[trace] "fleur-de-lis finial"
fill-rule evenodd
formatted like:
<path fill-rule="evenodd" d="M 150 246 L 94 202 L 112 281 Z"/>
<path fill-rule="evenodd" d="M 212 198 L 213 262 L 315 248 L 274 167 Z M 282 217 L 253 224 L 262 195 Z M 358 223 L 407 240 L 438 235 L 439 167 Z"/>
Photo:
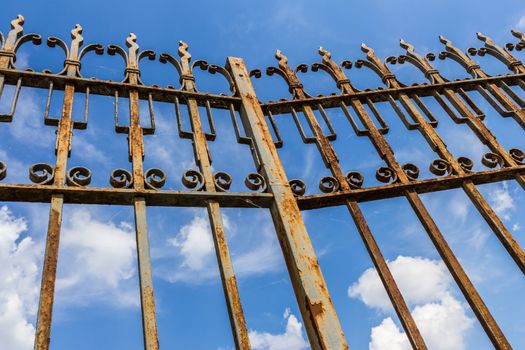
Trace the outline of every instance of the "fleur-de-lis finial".
<path fill-rule="evenodd" d="M 0 47 L 0 66 L 5 67 L 14 68 L 14 63 L 16 60 L 16 53 L 20 46 L 26 42 L 31 41 L 35 45 L 41 45 L 41 36 L 33 33 L 24 35 L 23 32 L 24 17 L 22 15 L 18 15 L 15 19 L 11 21 L 11 29 L 6 38 L 2 42 L 2 47 Z"/>
<path fill-rule="evenodd" d="M 290 67 L 288 63 L 288 59 L 280 50 L 276 50 L 275 57 L 278 61 L 278 67 L 268 67 L 266 71 L 267 75 L 272 76 L 275 72 L 282 77 L 288 84 L 290 93 L 296 98 L 304 98 L 308 96 L 304 90 L 302 85 L 296 74 Z M 296 71 L 307 72 L 308 66 L 304 64 L 301 64 L 296 67 Z"/>
<path fill-rule="evenodd" d="M 361 43 L 361 50 L 366 53 L 367 59 L 366 61 L 362 60 L 355 61 L 356 68 L 360 68 L 361 66 L 365 66 L 373 70 L 382 80 L 388 87 L 396 87 L 399 83 L 395 76 L 384 62 L 375 55 L 375 51 L 364 43 Z"/>
<path fill-rule="evenodd" d="M 428 79 L 434 82 L 439 75 L 438 71 L 431 65 L 428 59 L 418 54 L 415 50 L 413 45 L 401 39 L 400 42 L 400 46 L 406 50 L 406 56 L 402 56 L 403 59 L 400 58 L 398 61 L 402 63 L 406 60 L 414 65 L 422 71 Z M 431 59 L 434 59 L 435 55 L 431 54 L 427 57 L 431 57 Z"/>
<path fill-rule="evenodd" d="M 458 48 L 454 46 L 450 40 L 446 38 L 441 34 L 439 37 L 440 42 L 445 45 L 446 51 L 439 54 L 440 59 L 444 59 L 448 57 L 457 62 L 465 68 L 469 74 L 476 78 L 479 77 L 479 73 L 483 74 L 479 65 L 471 58 Z"/>
<path fill-rule="evenodd" d="M 338 88 L 343 89 L 343 84 L 349 84 L 348 89 L 353 92 L 353 87 L 349 86 L 350 82 L 340 67 L 332 60 L 330 52 L 326 50 L 321 46 L 317 52 L 322 56 L 322 63 L 316 63 L 312 64 L 312 71 L 317 71 L 321 69 L 327 72 L 336 82 Z M 346 68 L 351 68 L 351 61 L 344 61 L 341 65 Z"/>
<path fill-rule="evenodd" d="M 487 53 L 496 58 L 505 64 L 508 68 L 512 70 L 518 66 L 522 66 L 522 62 L 517 59 L 513 56 L 506 50 L 502 47 L 498 45 L 489 37 L 479 32 L 476 33 L 479 40 L 484 41 L 484 47 L 482 51 L 482 49 L 478 50 L 478 54 L 483 55 Z"/>
<path fill-rule="evenodd" d="M 107 50 L 108 54 L 113 55 L 117 53 L 122 57 L 126 64 L 125 75 L 123 82 L 128 82 L 134 84 L 142 84 L 140 77 L 140 71 L 138 67 L 140 60 L 146 57 L 151 60 L 154 60 L 156 55 L 154 51 L 150 50 L 146 50 L 139 52 L 139 46 L 137 43 L 137 37 L 134 33 L 130 33 L 126 40 L 126 45 L 128 48 L 127 52 L 118 45 L 108 45 Z"/>

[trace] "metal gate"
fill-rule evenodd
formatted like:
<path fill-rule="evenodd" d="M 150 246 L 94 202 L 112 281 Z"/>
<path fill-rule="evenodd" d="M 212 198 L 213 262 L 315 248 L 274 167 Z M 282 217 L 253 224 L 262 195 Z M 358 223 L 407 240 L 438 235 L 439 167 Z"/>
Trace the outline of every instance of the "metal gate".
<path fill-rule="evenodd" d="M 0 201 L 51 203 L 34 349 L 42 350 L 49 348 L 63 203 L 126 205 L 134 207 L 145 350 L 159 349 L 146 217 L 147 206 L 205 207 L 208 213 L 235 345 L 239 349 L 250 349 L 247 329 L 221 217 L 221 207 L 269 207 L 312 349 L 344 349 L 348 347 L 302 218 L 301 210 L 343 205 L 347 207 L 381 279 L 413 349 L 427 348 L 360 208 L 360 202 L 405 196 L 493 345 L 500 350 L 512 348 L 421 200 L 419 194 L 461 187 L 520 269 L 525 274 L 525 253 L 475 185 L 514 179 L 525 189 L 525 154 L 519 149 L 504 150 L 483 121 L 485 115 L 468 93 L 480 93 L 502 117 L 511 117 L 525 129 L 525 102 L 510 86 L 525 89 L 525 66 L 509 52 L 525 48 L 525 34 L 513 31 L 519 42 L 502 47 L 478 32 L 484 47 L 463 52 L 444 37 L 439 37 L 445 48 L 438 58 L 455 60 L 471 75 L 471 79 L 448 81 L 432 66 L 435 54 L 419 55 L 409 43 L 399 42 L 407 54 L 382 60 L 376 56 L 373 49 L 363 44 L 364 59 L 336 64 L 328 51 L 320 48 L 321 62 L 310 66 L 302 64 L 292 69 L 281 51 L 276 51 L 277 67 L 268 67 L 266 74 L 279 74 L 288 85 L 291 98 L 265 103 L 259 102 L 250 77 L 261 77 L 261 70 L 248 71 L 242 59 L 229 56 L 224 67 L 191 60 L 187 43 L 180 42 L 178 57 L 161 53 L 159 62 L 173 65 L 180 75 L 180 88 L 143 85 L 140 76 L 140 60 L 158 58 L 153 51 L 140 51 L 134 33 L 125 40 L 126 48 L 114 45 L 83 44 L 82 29 L 78 24 L 71 32 L 72 39 L 69 44 L 54 36 L 47 39 L 48 46 L 62 48 L 65 53 L 64 69 L 58 74 L 19 70 L 15 67 L 17 50 L 25 43 L 41 44 L 41 35 L 23 33 L 24 18 L 20 15 L 12 21 L 8 36 L 0 35 L 0 96 L 6 84 L 14 86 L 14 95 L 9 113 L 0 115 L 0 122 L 11 122 L 16 116 L 17 100 L 22 87 L 48 89 L 44 123 L 56 127 L 56 164 L 34 164 L 28 171 L 34 185 L 0 184 Z M 89 96 L 95 94 L 115 97 L 115 132 L 127 134 L 131 170 L 117 169 L 110 175 L 110 188 L 89 188 L 91 171 L 83 167 L 68 168 L 67 162 L 71 151 L 73 129 L 85 129 L 88 125 Z M 196 168 L 182 173 L 182 183 L 188 190 L 161 190 L 167 177 L 161 169 L 143 169 L 144 150 L 143 135 L 156 133 L 153 106 L 156 101 L 171 103 L 175 107 L 180 138 L 192 139 Z M 287 179 L 277 151 L 284 143 L 274 117 L 281 114 L 292 116 L 304 143 L 314 143 L 331 175 L 319 180 L 321 194 L 305 195 L 306 186 L 300 179 Z M 229 111 L 238 142 L 250 148 L 257 171 L 246 176 L 246 192 L 229 192 L 232 177 L 224 172 L 213 172 L 207 143 L 215 137 L 212 114 L 217 108 Z M 357 136 L 368 138 L 386 165 L 377 169 L 376 178 L 385 185 L 363 188 L 364 177 L 358 172 L 343 173 L 331 141 L 337 137 L 328 115 L 329 108 L 343 111 Z M 421 133 L 438 157 L 428 167 L 437 178 L 418 180 L 419 170 L 415 164 L 400 164 L 384 136 L 390 129 L 375 105 L 381 102 L 389 102 L 407 129 Z M 490 150 L 480 161 L 488 170 L 473 172 L 473 161 L 465 157 L 454 158 L 436 130 L 437 120 L 422 97 L 432 97 L 455 123 L 467 125 Z M 126 66 L 122 82 L 82 78 L 81 59 L 90 52 L 122 56 Z M 312 97 L 306 93 L 297 73 L 308 71 L 326 70 L 340 90 L 340 94 Z M 229 82 L 231 96 L 198 92 L 193 72 L 196 68 L 221 75 Z M 385 88 L 359 91 L 344 73 L 352 67 L 373 69 L 385 84 Z M 410 63 L 422 71 L 429 83 L 404 86 L 385 64 Z M 493 55 L 512 71 L 508 75 L 488 76 L 470 56 Z M 64 91 L 61 119 L 49 118 L 49 108 L 53 91 Z M 73 96 L 85 94 L 86 106 L 83 120 L 72 119 Z M 118 97 L 129 98 L 129 125 L 119 125 Z M 150 126 L 140 126 L 139 100 L 148 101 Z M 192 130 L 182 130 L 181 108 L 187 108 Z M 0 178 L 5 179 L 8 164 L 0 163 Z M 211 132 L 203 130 L 202 117 L 208 118 Z M 309 131 L 304 131 L 299 114 L 307 121 Z M 207 116 L 199 115 L 199 107 L 205 107 Z M 329 133 L 324 132 L 321 123 L 328 127 Z"/>

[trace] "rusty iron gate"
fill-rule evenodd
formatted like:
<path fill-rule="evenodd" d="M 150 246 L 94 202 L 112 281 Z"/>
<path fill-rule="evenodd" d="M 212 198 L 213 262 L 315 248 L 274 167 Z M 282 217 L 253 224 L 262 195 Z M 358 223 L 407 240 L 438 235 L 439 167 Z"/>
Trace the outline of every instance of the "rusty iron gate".
<path fill-rule="evenodd" d="M 504 149 L 483 121 L 485 115 L 468 93 L 479 93 L 503 117 L 511 117 L 525 129 L 525 102 L 511 87 L 525 89 L 525 66 L 509 52 L 525 48 L 525 34 L 513 31 L 519 42 L 502 47 L 478 32 L 484 47 L 463 52 L 444 37 L 439 37 L 445 48 L 437 57 L 457 61 L 473 78 L 453 81 L 446 80 L 433 66 L 434 54 L 419 55 L 408 42 L 399 42 L 406 54 L 383 61 L 364 43 L 361 48 L 367 58 L 335 64 L 328 51 L 320 47 L 321 62 L 310 66 L 302 64 L 293 69 L 280 51 L 275 52 L 278 66 L 266 69 L 268 75 L 278 74 L 287 82 L 292 97 L 275 102 L 260 103 L 250 80 L 261 76 L 261 70 L 248 71 L 242 59 L 229 56 L 224 67 L 199 60 L 192 62 L 187 43 L 179 42 L 178 58 L 166 53 L 159 55 L 160 62 L 173 65 L 180 77 L 180 88 L 143 85 L 140 76 L 139 62 L 145 58 L 156 60 L 156 54 L 150 50 L 140 51 L 134 33 L 126 39 L 127 49 L 116 45 L 83 45 L 82 28 L 78 24 L 72 31 L 70 45 L 56 37 L 47 38 L 47 45 L 62 48 L 66 56 L 63 70 L 57 74 L 16 69 L 16 51 L 25 43 L 41 44 L 41 35 L 23 33 L 24 18 L 19 16 L 11 22 L 11 29 L 5 38 L 0 32 L 0 96 L 6 84 L 14 86 L 14 96 L 8 113 L 0 115 L 0 122 L 12 122 L 22 87 L 48 89 L 44 123 L 56 127 L 56 165 L 34 164 L 28 171 L 34 185 L 0 184 L 0 201 L 50 203 L 50 209 L 34 349 L 49 349 L 62 211 L 64 203 L 127 205 L 134 207 L 144 344 L 145 350 L 159 349 L 146 217 L 147 206 L 203 207 L 207 209 L 235 345 L 239 349 L 250 349 L 248 334 L 220 211 L 221 207 L 252 207 L 269 208 L 312 349 L 348 349 L 347 344 L 301 215 L 301 210 L 343 205 L 348 208 L 408 338 L 414 349 L 427 348 L 360 208 L 360 202 L 405 196 L 494 347 L 511 350 L 511 346 L 420 198 L 419 194 L 455 188 L 462 188 L 521 271 L 525 274 L 525 253 L 475 185 L 514 179 L 525 189 L 525 154 L 519 149 Z M 71 150 L 73 129 L 85 129 L 88 125 L 89 96 L 95 94 L 115 97 L 115 132 L 128 134 L 131 170 L 117 169 L 110 176 L 110 188 L 89 188 L 91 171 L 83 167 L 68 168 L 67 163 Z M 179 137 L 192 140 L 196 167 L 182 174 L 182 183 L 188 190 L 161 190 L 167 176 L 159 169 L 143 170 L 144 148 L 143 135 L 155 133 L 153 105 L 157 100 L 175 105 Z M 306 186 L 300 179 L 287 179 L 277 151 L 284 143 L 274 118 L 278 114 L 292 116 L 304 143 L 314 143 L 331 175 L 320 179 L 321 194 L 305 195 Z M 238 142 L 249 146 L 257 171 L 245 177 L 246 192 L 228 192 L 232 177 L 224 172 L 213 172 L 207 142 L 216 137 L 212 114 L 217 108 L 229 111 Z M 363 188 L 363 176 L 357 172 L 343 173 L 331 141 L 337 137 L 327 113 L 328 108 L 342 110 L 357 136 L 369 138 L 385 165 L 376 170 L 376 178 L 385 185 Z M 438 157 L 428 166 L 435 178 L 418 180 L 419 169 L 413 164 L 399 164 L 384 135 L 390 130 L 375 104 L 388 101 L 407 129 L 420 132 Z M 437 120 L 423 101 L 423 97 L 433 98 L 454 123 L 465 123 L 490 150 L 480 161 L 489 169 L 473 172 L 473 161 L 465 157 L 454 157 L 436 131 Z M 126 65 L 123 82 L 117 82 L 81 77 L 81 59 L 90 52 L 122 56 Z M 341 94 L 312 97 L 306 93 L 296 73 L 324 69 L 333 79 Z M 231 89 L 231 96 L 197 92 L 193 71 L 196 67 L 225 77 Z M 369 68 L 379 75 L 386 87 L 373 90 L 357 90 L 343 71 L 352 68 Z M 406 62 L 414 65 L 424 73 L 429 83 L 404 86 L 386 65 Z M 489 76 L 470 56 L 493 55 L 512 71 L 507 75 Z M 48 117 L 51 97 L 54 90 L 63 92 L 62 114 L 58 120 Z M 72 119 L 73 95 L 81 93 L 85 96 L 86 105 L 83 120 Z M 129 126 L 118 124 L 118 97 L 129 98 Z M 148 101 L 150 126 L 140 126 L 139 100 Z M 187 106 L 192 131 L 183 131 L 180 106 Z M 204 107 L 212 130 L 207 133 L 203 128 L 199 107 Z M 1 162 L 0 177 L 5 178 L 8 164 Z M 303 114 L 310 131 L 305 131 L 298 115 Z M 329 129 L 329 135 L 323 130 L 322 123 Z"/>

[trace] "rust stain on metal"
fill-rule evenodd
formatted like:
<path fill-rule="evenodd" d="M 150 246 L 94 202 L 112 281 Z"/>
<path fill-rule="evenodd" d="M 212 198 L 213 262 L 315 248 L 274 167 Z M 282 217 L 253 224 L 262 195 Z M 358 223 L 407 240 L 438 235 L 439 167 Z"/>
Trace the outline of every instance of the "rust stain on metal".
<path fill-rule="evenodd" d="M 77 24 L 71 31 L 70 44 L 57 37 L 47 37 L 47 46 L 61 48 L 66 56 L 63 69 L 58 73 L 25 71 L 15 68 L 17 51 L 25 43 L 40 45 L 43 39 L 37 33 L 24 34 L 24 17 L 20 15 L 11 21 L 11 28 L 5 37 L 0 34 L 0 96 L 7 84 L 15 87 L 9 112 L 0 116 L 0 122 L 11 123 L 15 115 L 21 87 L 47 89 L 48 95 L 44 116 L 45 125 L 56 127 L 55 165 L 40 163 L 31 166 L 29 176 L 36 185 L 0 184 L 0 201 L 51 203 L 35 336 L 35 350 L 49 350 L 63 203 L 129 205 L 134 206 L 144 345 L 147 350 L 159 350 L 146 211 L 147 206 L 205 207 L 208 212 L 222 284 L 236 349 L 250 350 L 249 337 L 220 209 L 224 207 L 269 208 L 312 349 L 349 349 L 300 211 L 345 204 L 349 212 L 413 348 L 424 350 L 426 346 L 376 241 L 359 206 L 360 202 L 405 196 L 492 343 L 497 349 L 511 349 L 511 346 L 421 200 L 419 194 L 457 188 L 462 188 L 521 271 L 525 274 L 525 253 L 476 185 L 514 179 L 525 189 L 525 153 L 518 149 L 506 150 L 483 121 L 485 113 L 469 95 L 477 92 L 503 117 L 511 117 L 525 130 L 525 101 L 511 87 L 525 88 L 525 65 L 509 52 L 525 48 L 525 34 L 512 30 L 519 43 L 500 46 L 483 33 L 476 33 L 484 47 L 468 49 L 469 56 L 441 35 L 446 50 L 438 55 L 440 59 L 452 59 L 463 67 L 473 78 L 447 82 L 433 66 L 434 54 L 420 56 L 411 44 L 400 40 L 406 54 L 381 60 L 369 46 L 362 45 L 366 60 L 334 62 L 329 51 L 320 47 L 321 62 L 310 66 L 302 64 L 292 69 L 281 51 L 275 52 L 278 66 L 267 68 L 267 75 L 278 74 L 286 80 L 292 98 L 262 104 L 256 96 L 250 77 L 262 75 L 258 70 L 248 73 L 242 59 L 229 57 L 225 67 L 191 59 L 187 44 L 180 41 L 177 58 L 167 53 L 160 54 L 159 62 L 172 64 L 179 73 L 181 88 L 148 86 L 141 81 L 139 64 L 142 59 L 157 59 L 152 50 L 140 50 L 133 32 L 126 39 L 126 49 L 116 45 L 107 45 L 107 54 L 122 56 L 126 65 L 123 81 L 115 82 L 81 77 L 81 60 L 89 52 L 104 54 L 104 46 L 97 44 L 84 45 L 83 28 Z M 87 128 L 90 94 L 115 97 L 115 131 L 128 135 L 128 155 L 132 170 L 118 169 L 111 174 L 110 183 L 115 188 L 88 188 L 92 172 L 81 165 L 68 169 L 68 159 L 72 150 L 73 129 Z M 144 172 L 144 136 L 155 133 L 153 102 L 167 102 L 175 105 L 180 137 L 192 139 L 196 169 L 190 169 L 183 174 L 182 183 L 191 190 L 161 190 L 167 175 L 155 167 Z M 305 195 L 306 185 L 299 179 L 288 180 L 277 150 L 283 143 L 273 116 L 290 112 L 303 142 L 315 144 L 331 176 L 324 176 L 318 184 L 322 194 Z M 216 108 L 230 111 L 238 143 L 250 146 L 257 172 L 247 175 L 245 185 L 255 193 L 229 191 L 232 179 L 228 173 L 213 170 L 208 143 L 217 137 L 212 113 Z M 354 171 L 344 174 L 332 143 L 337 134 L 326 112 L 328 108 L 341 109 L 357 136 L 368 138 L 386 164 L 377 170 L 376 177 L 383 185 L 363 188 L 364 176 Z M 388 102 L 408 130 L 418 130 L 439 157 L 430 164 L 430 170 L 439 177 L 419 180 L 419 168 L 413 163 L 400 164 L 384 135 L 389 132 L 389 126 L 376 106 L 377 102 Z M 435 129 L 439 122 L 421 97 L 433 98 L 455 124 L 466 124 L 489 150 L 481 161 L 488 171 L 473 171 L 473 160 L 453 156 Z M 333 78 L 340 94 L 312 97 L 305 90 L 298 76 L 299 72 L 306 73 L 311 66 L 312 71 L 323 70 Z M 192 71 L 197 67 L 222 76 L 228 81 L 231 95 L 200 93 Z M 386 85 L 384 89 L 358 91 L 343 71 L 352 67 L 373 69 Z M 411 63 L 422 71 L 430 83 L 404 87 L 386 64 Z M 490 77 L 471 56 L 492 55 L 513 73 Z M 118 98 L 129 98 L 129 126 L 118 125 Z M 60 118 L 49 116 L 52 94 L 56 90 L 64 92 Z M 84 120 L 72 116 L 75 93 L 86 96 Z M 142 127 L 139 107 L 140 99 L 149 102 L 150 127 Z M 192 131 L 183 130 L 179 109 L 181 104 L 187 107 Z M 210 133 L 203 130 L 199 107 L 205 107 Z M 7 165 L 0 159 L 0 181 L 6 177 Z M 297 114 L 302 113 L 312 136 L 304 128 Z M 238 111 L 241 116 L 243 135 L 236 120 Z M 278 139 L 273 140 L 270 125 Z"/>

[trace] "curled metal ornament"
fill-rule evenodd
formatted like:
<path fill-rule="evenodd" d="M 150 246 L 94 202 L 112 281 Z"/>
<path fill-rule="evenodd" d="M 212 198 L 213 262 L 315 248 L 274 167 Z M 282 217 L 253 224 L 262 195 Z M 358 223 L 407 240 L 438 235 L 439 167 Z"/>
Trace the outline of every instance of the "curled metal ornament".
<path fill-rule="evenodd" d="M 319 182 L 319 189 L 324 193 L 333 193 L 338 191 L 340 187 L 338 180 L 331 176 L 324 176 Z"/>
<path fill-rule="evenodd" d="M 144 182 L 146 187 L 150 189 L 158 189 L 162 188 L 165 184 L 166 180 L 166 176 L 164 172 L 160 169 L 156 168 L 150 168 L 145 172 L 144 177 Z"/>
<path fill-rule="evenodd" d="M 351 188 L 354 189 L 361 188 L 363 184 L 364 180 L 364 178 L 362 174 L 358 172 L 349 172 L 346 174 L 346 178 Z"/>
<path fill-rule="evenodd" d="M 386 183 L 394 183 L 398 180 L 396 172 L 391 168 L 389 167 L 385 166 L 383 167 L 379 167 L 376 172 L 376 179 L 381 182 Z"/>
<path fill-rule="evenodd" d="M 289 183 L 291 190 L 295 196 L 301 196 L 305 194 L 306 189 L 306 185 L 302 180 L 298 179 L 293 179 L 289 181 Z"/>
<path fill-rule="evenodd" d="M 188 169 L 190 170 L 185 171 L 182 177 L 182 182 L 184 186 L 190 189 L 194 189 L 198 191 L 201 191 L 204 187 L 204 178 L 202 174 L 198 171 L 193 169 Z"/>
<path fill-rule="evenodd" d="M 449 162 L 443 159 L 434 159 L 430 164 L 429 169 L 433 174 L 438 176 L 442 176 L 448 173 L 449 175 L 451 172 L 451 167 Z"/>
<path fill-rule="evenodd" d="M 409 163 L 407 163 L 403 165 L 402 168 L 408 178 L 413 181 L 417 179 L 419 176 L 419 169 L 415 164 Z"/>
<path fill-rule="evenodd" d="M 524 159 L 525 161 L 525 154 L 522 150 L 513 148 L 509 150 L 509 155 L 520 165 L 521 165 L 525 164 Z"/>
<path fill-rule="evenodd" d="M 504 163 L 503 159 L 500 155 L 490 152 L 484 154 L 481 161 L 483 165 L 484 165 L 489 168 L 491 168 L 502 167 Z"/>
<path fill-rule="evenodd" d="M 266 180 L 265 179 L 261 174 L 257 173 L 252 173 L 248 174 L 244 182 L 247 188 L 253 191 L 264 192 L 266 192 L 267 188 Z"/>
<path fill-rule="evenodd" d="M 7 175 L 7 167 L 5 163 L 0 161 L 0 181 L 4 179 Z"/>
<path fill-rule="evenodd" d="M 124 169 L 117 169 L 112 172 L 110 179 L 110 183 L 112 187 L 117 188 L 130 188 L 133 184 L 133 179 L 132 174 L 128 171 Z"/>
<path fill-rule="evenodd" d="M 88 168 L 84 167 L 77 166 L 70 169 L 67 174 L 66 178 L 66 182 L 68 186 L 81 187 L 89 185 L 91 182 L 91 172 Z"/>
<path fill-rule="evenodd" d="M 232 182 L 232 178 L 228 173 L 224 172 L 218 172 L 214 174 L 214 181 L 216 189 L 219 192 L 225 192 L 229 190 L 231 186 Z"/>
<path fill-rule="evenodd" d="M 466 157 L 459 157 L 457 160 L 459 164 L 464 171 L 468 173 L 472 171 L 474 165 L 472 160 Z"/>
<path fill-rule="evenodd" d="M 37 184 L 42 185 L 49 185 L 53 183 L 54 177 L 54 167 L 48 164 L 44 163 L 39 163 L 31 165 L 29 169 L 29 177 L 31 181 Z"/>

